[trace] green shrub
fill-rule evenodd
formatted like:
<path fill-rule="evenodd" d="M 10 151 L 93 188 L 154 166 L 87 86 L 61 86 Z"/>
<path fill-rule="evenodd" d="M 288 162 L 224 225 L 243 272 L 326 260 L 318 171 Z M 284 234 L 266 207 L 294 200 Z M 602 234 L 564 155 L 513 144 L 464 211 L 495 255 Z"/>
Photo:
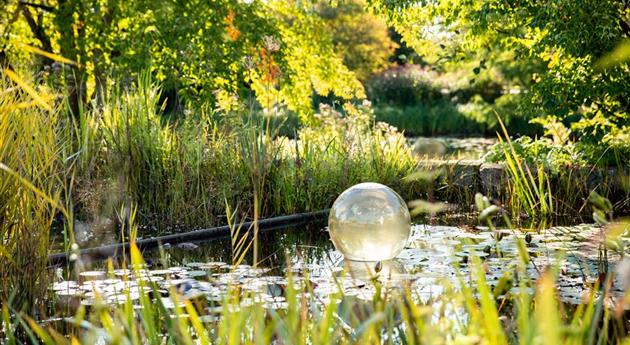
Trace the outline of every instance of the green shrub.
<path fill-rule="evenodd" d="M 502 84 L 488 77 L 469 83 L 462 83 L 469 78 L 462 75 L 462 71 L 443 73 L 438 73 L 416 65 L 404 65 L 383 72 L 375 76 L 367 82 L 366 88 L 369 99 L 376 105 L 377 120 L 385 122 L 412 136 L 453 135 L 481 135 L 494 136 L 499 129 L 497 115 L 504 121 L 510 133 L 522 135 L 540 135 L 542 131 L 540 126 L 530 124 L 529 119 L 520 112 L 520 98 L 518 94 L 504 93 Z"/>
<path fill-rule="evenodd" d="M 531 123 L 540 124 L 544 129 L 544 137 L 533 139 L 528 136 L 522 136 L 512 141 L 517 155 L 530 164 L 542 165 L 554 172 L 558 172 L 562 166 L 581 166 L 592 165 L 608 167 L 613 166 L 626 167 L 630 157 L 629 133 L 627 129 L 618 129 L 607 134 L 602 142 L 597 145 L 587 138 L 574 136 L 574 131 L 565 126 L 557 117 L 536 118 Z M 485 156 L 486 160 L 493 162 L 503 161 L 505 157 L 503 153 L 504 145 L 498 144 Z"/>
<path fill-rule="evenodd" d="M 369 99 L 376 104 L 386 104 L 402 106 L 408 106 L 431 102 L 444 98 L 441 92 L 441 88 L 433 82 L 437 74 L 421 67 L 417 65 L 404 65 L 386 70 L 376 75 L 366 82 L 366 92 Z"/>
<path fill-rule="evenodd" d="M 508 132 L 514 135 L 527 135 L 534 136 L 542 134 L 542 127 L 536 124 L 530 123 L 529 118 L 522 115 L 519 111 L 519 100 L 518 95 L 508 94 L 504 94 L 497 98 L 491 103 L 487 101 L 480 95 L 476 95 L 471 98 L 468 103 L 461 104 L 457 106 L 460 113 L 465 117 L 484 126 L 484 135 L 495 136 L 496 132 L 500 130 L 499 122 L 497 117 L 500 117 L 508 130 Z"/>
<path fill-rule="evenodd" d="M 542 127 L 529 123 L 528 119 L 522 117 L 515 113 L 516 105 L 512 102 L 514 98 L 510 95 L 504 95 L 496 99 L 495 104 L 486 103 L 480 96 L 473 97 L 470 103 L 458 105 L 446 100 L 401 107 L 402 106 L 379 105 L 375 107 L 376 119 L 389 124 L 404 132 L 408 136 L 462 135 L 475 136 L 494 136 L 499 129 L 497 115 L 501 117 L 510 133 L 526 135 L 538 135 L 542 133 Z"/>
<path fill-rule="evenodd" d="M 450 134 L 471 135 L 481 135 L 486 133 L 487 129 L 485 125 L 465 116 L 450 102 L 444 101 L 427 104 L 423 104 L 412 106 L 401 107 L 384 105 L 375 107 L 376 119 L 389 124 L 399 129 L 409 136 L 429 136 Z"/>
<path fill-rule="evenodd" d="M 481 97 L 485 101 L 489 103 L 493 102 L 498 98 L 502 96 L 504 91 L 505 85 L 498 82 L 489 78 L 485 78 L 481 80 L 477 80 L 473 83 L 466 87 L 459 90 L 462 97 L 461 100 L 462 102 L 473 97 L 477 95 Z"/>
<path fill-rule="evenodd" d="M 556 144 L 551 139 L 547 138 L 533 139 L 528 136 L 521 136 L 511 142 L 515 155 L 525 160 L 529 164 L 536 164 L 551 168 L 557 171 L 558 167 L 565 165 L 581 165 L 585 164 L 585 158 L 574 143 Z M 498 143 L 485 155 L 484 160 L 491 162 L 501 162 L 505 161 L 505 150 L 510 151 L 509 143 Z"/>

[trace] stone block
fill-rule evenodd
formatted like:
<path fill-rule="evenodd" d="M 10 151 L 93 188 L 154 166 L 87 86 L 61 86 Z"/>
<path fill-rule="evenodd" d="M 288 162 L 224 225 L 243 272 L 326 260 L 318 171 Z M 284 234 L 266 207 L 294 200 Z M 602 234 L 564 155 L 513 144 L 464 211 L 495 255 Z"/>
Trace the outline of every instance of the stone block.
<path fill-rule="evenodd" d="M 491 197 L 499 197 L 506 187 L 508 179 L 508 175 L 503 164 L 491 163 L 483 163 L 479 169 L 479 173 L 480 191 L 485 195 Z"/>
<path fill-rule="evenodd" d="M 461 188 L 465 188 L 475 192 L 478 188 L 479 178 L 479 170 L 482 162 L 476 161 L 467 160 L 465 161 L 460 161 L 456 162 L 449 167 L 449 181 L 454 187 Z"/>

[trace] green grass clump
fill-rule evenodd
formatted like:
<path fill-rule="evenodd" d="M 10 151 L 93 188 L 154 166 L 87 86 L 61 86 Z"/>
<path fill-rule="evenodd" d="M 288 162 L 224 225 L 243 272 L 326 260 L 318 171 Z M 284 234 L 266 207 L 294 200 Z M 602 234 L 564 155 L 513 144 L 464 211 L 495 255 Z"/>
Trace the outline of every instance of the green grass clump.
<path fill-rule="evenodd" d="M 27 85 L 16 73 L 11 71 L 0 76 L 0 150 L 0 301 L 10 301 L 15 306 L 21 309 L 31 310 L 44 297 L 48 282 L 46 268 L 51 225 L 66 193 L 65 187 L 67 179 L 72 178 L 65 169 L 63 162 L 70 149 L 64 140 L 59 139 L 68 137 L 68 132 L 60 124 L 58 113 L 53 110 L 45 90 L 41 92 L 28 88 L 11 87 L 12 82 Z"/>
<path fill-rule="evenodd" d="M 550 181 L 543 165 L 537 165 L 531 166 L 524 162 L 518 154 L 511 142 L 506 129 L 502 122 L 500 122 L 503 132 L 503 137 L 499 136 L 499 144 L 503 147 L 506 169 L 510 177 L 508 188 L 510 192 L 511 199 L 508 205 L 513 211 L 515 217 L 518 217 L 521 209 L 530 217 L 536 218 L 548 216 L 554 212 L 554 203 Z"/>

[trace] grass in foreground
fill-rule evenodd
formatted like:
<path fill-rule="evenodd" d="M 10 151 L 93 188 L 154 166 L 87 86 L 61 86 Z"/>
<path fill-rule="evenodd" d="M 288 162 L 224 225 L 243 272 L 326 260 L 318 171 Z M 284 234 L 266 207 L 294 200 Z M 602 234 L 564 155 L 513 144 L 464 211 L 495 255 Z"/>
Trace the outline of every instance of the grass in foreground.
<path fill-rule="evenodd" d="M 12 314 L 5 304 L 2 325 L 6 344 L 18 344 L 22 341 L 47 344 L 267 344 L 271 343 L 312 344 L 524 344 L 615 344 L 629 341 L 622 311 L 627 300 L 617 300 L 617 309 L 611 309 L 607 287 L 597 288 L 577 307 L 562 304 L 557 297 L 554 277 L 557 267 L 549 266 L 536 283 L 526 277 L 527 255 L 524 251 L 516 268 L 519 277 L 516 292 L 502 297 L 486 283 L 486 273 L 481 262 L 474 259 L 471 272 L 474 283 L 468 285 L 459 277 L 459 284 L 443 283 L 445 293 L 424 301 L 403 285 L 393 289 L 377 278 L 365 283 L 374 285 L 375 294 L 371 301 L 335 293 L 326 301 L 316 299 L 308 280 L 289 275 L 278 307 L 270 309 L 268 301 L 256 294 L 245 293 L 236 286 L 228 287 L 228 294 L 219 301 L 211 301 L 204 298 L 184 298 L 183 293 L 176 288 L 169 290 L 170 302 L 162 298 L 158 286 L 147 281 L 140 268 L 145 266 L 138 250 L 134 245 L 131 250 L 131 263 L 140 289 L 148 292 L 139 295 L 136 304 L 129 299 L 118 305 L 97 302 L 89 308 L 80 307 L 74 316 L 58 323 L 40 323 L 21 313 Z M 305 282 L 303 288 L 295 287 L 297 281 Z"/>
<path fill-rule="evenodd" d="M 277 283 L 273 298 L 269 289 L 255 292 L 228 283 L 225 295 L 219 299 L 192 295 L 174 283 L 168 292 L 149 279 L 141 253 L 134 244 L 131 248 L 129 266 L 138 285 L 121 292 L 123 304 L 113 305 L 97 298 L 90 307 L 80 306 L 75 315 L 60 322 L 42 323 L 4 306 L 2 326 L 7 344 L 17 344 L 21 341 L 49 344 L 147 344 L 265 344 L 272 343 L 311 344 L 609 344 L 625 344 L 629 342 L 625 309 L 630 301 L 630 293 L 615 299 L 610 288 L 615 273 L 607 271 L 583 296 L 581 305 L 562 304 L 554 282 L 560 268 L 551 262 L 547 267 L 535 267 L 541 274 L 536 282 L 529 275 L 531 260 L 524 240 L 517 240 L 518 257 L 513 274 L 517 279 L 510 283 L 502 279 L 493 289 L 488 283 L 483 261 L 473 255 L 469 277 L 459 273 L 454 279 L 440 282 L 445 292 L 427 298 L 416 294 L 405 281 L 392 286 L 384 272 L 364 281 L 364 285 L 373 287 L 374 295 L 367 299 L 337 292 L 324 299 L 313 291 L 316 286 L 307 276 L 299 277 L 288 273 L 285 283 Z M 492 218 L 506 213 L 478 194 L 476 199 L 481 221 L 486 223 L 491 231 L 496 230 Z M 592 200 L 596 219 L 606 219 L 605 225 L 610 227 L 610 203 L 594 194 Z M 616 223 L 607 237 L 602 238 L 602 246 L 623 235 L 618 229 L 627 229 L 628 223 Z M 628 277 L 622 267 L 618 272 L 624 280 Z M 131 294 L 138 294 L 134 303 Z"/>

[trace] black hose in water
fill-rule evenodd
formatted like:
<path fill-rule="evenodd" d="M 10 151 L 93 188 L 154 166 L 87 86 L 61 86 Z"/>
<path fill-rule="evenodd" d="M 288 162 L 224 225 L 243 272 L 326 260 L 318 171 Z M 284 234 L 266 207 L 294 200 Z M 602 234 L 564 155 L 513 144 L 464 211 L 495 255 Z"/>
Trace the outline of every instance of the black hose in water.
<path fill-rule="evenodd" d="M 226 225 L 218 227 L 198 230 L 138 240 L 136 243 L 140 250 L 153 249 L 164 243 L 174 244 L 184 242 L 220 239 L 228 237 L 230 233 L 230 228 Z M 258 223 L 260 231 L 268 231 L 306 223 L 325 218 L 328 214 L 330 210 L 327 209 L 308 213 L 302 213 L 259 220 Z M 79 251 L 78 255 L 82 258 L 88 258 L 91 260 L 102 260 L 110 257 L 114 257 L 129 249 L 129 242 L 84 249 Z M 67 264 L 71 252 L 65 252 L 52 254 L 48 256 L 48 262 L 50 266 L 55 266 Z M 252 221 L 241 224 L 246 229 L 253 225 Z"/>

